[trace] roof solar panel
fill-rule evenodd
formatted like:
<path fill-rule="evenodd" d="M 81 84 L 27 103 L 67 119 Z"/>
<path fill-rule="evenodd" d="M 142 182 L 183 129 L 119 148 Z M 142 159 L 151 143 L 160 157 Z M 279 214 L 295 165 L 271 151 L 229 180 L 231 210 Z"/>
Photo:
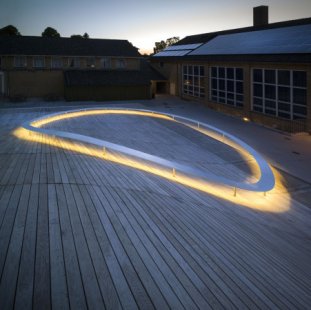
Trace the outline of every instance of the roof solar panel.
<path fill-rule="evenodd" d="M 164 51 L 176 50 L 174 51 L 181 50 L 192 50 L 202 45 L 204 43 L 199 43 L 195 44 L 179 45 L 173 45 L 166 48 L 165 47 Z"/>
<path fill-rule="evenodd" d="M 166 57 L 179 56 L 183 56 L 189 53 L 191 51 L 189 50 L 184 50 L 172 51 L 168 51 L 164 50 L 154 55 L 153 57 Z"/>
<path fill-rule="evenodd" d="M 212 55 L 257 54 L 275 54 L 298 53 L 310 53 L 311 45 L 311 24 L 303 25 L 256 31 L 231 34 L 217 36 L 217 37 L 199 47 L 190 53 L 188 55 Z"/>

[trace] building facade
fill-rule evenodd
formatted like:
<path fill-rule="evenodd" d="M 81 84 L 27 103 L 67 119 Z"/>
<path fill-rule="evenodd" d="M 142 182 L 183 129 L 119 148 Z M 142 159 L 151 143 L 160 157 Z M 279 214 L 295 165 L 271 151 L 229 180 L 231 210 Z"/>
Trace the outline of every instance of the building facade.
<path fill-rule="evenodd" d="M 152 79 L 164 79 L 148 66 L 135 47 L 125 40 L 82 39 L 78 38 L 58 38 L 11 36 L 0 37 L 0 95 L 11 100 L 23 100 L 27 98 L 38 97 L 48 100 L 62 99 L 73 100 L 108 100 L 131 99 L 148 99 L 152 97 Z"/>
<path fill-rule="evenodd" d="M 280 129 L 292 132 L 306 131 L 311 132 L 311 18 L 271 24 L 267 24 L 254 16 L 254 20 L 259 26 L 255 25 L 251 27 L 204 34 L 186 37 L 175 45 L 167 48 L 152 57 L 152 63 L 168 80 L 170 92 L 183 98 L 203 102 L 213 109 Z M 266 6 L 265 9 L 260 8 L 259 12 L 266 21 L 268 17 L 262 12 L 267 12 Z"/>

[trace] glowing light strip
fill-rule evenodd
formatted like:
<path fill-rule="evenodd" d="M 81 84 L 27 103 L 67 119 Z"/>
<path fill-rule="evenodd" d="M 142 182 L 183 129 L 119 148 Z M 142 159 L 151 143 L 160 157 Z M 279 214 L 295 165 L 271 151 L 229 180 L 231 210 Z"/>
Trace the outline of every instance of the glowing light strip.
<path fill-rule="evenodd" d="M 213 184 L 224 185 L 235 188 L 235 193 L 237 188 L 248 191 L 261 192 L 266 192 L 272 190 L 275 184 L 275 180 L 273 172 L 268 164 L 259 153 L 241 140 L 228 133 L 210 125 L 188 118 L 183 117 L 176 115 L 147 110 L 137 109 L 113 109 L 109 108 L 105 109 L 91 108 L 54 113 L 34 120 L 23 125 L 26 130 L 50 136 L 68 139 L 95 145 L 98 147 L 108 149 L 124 155 L 140 159 L 172 170 L 174 174 L 181 173 L 187 176 L 193 176 L 197 178 L 201 178 L 206 182 Z M 243 154 L 251 157 L 255 160 L 258 167 L 260 177 L 258 181 L 254 183 L 236 182 L 214 174 L 209 172 L 203 172 L 195 168 L 190 167 L 133 149 L 106 141 L 83 135 L 55 130 L 40 128 L 42 126 L 59 120 L 97 114 L 115 114 L 136 115 L 160 118 L 177 122 L 200 132 L 232 147 L 236 149 Z"/>

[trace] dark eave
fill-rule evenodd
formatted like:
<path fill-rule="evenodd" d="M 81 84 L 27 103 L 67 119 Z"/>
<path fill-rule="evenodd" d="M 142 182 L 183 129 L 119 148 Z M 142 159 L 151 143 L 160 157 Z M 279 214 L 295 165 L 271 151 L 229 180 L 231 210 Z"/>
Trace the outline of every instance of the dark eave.
<path fill-rule="evenodd" d="M 104 56 L 127 57 L 141 57 L 141 56 L 136 47 L 126 40 L 98 39 L 65 38 L 34 37 L 32 36 L 0 36 L 0 55 L 46 55 L 69 56 Z"/>
<path fill-rule="evenodd" d="M 244 55 L 197 55 L 193 56 L 171 57 L 155 57 L 151 58 L 151 62 L 155 63 L 162 62 L 170 63 L 175 62 L 192 62 L 190 61 L 198 62 L 202 61 L 207 62 L 256 62 L 279 63 L 311 63 L 311 54 L 260 54 Z"/>

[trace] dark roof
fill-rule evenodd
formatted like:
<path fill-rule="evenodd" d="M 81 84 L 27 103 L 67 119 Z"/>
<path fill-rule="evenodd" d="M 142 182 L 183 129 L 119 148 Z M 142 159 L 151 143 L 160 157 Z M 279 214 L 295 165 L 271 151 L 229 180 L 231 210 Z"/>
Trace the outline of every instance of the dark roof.
<path fill-rule="evenodd" d="M 121 85 L 125 86 L 134 85 L 150 85 L 151 80 L 166 80 L 162 75 L 153 69 L 147 61 L 142 60 L 141 66 L 141 70 L 69 70 L 64 72 L 66 86 L 106 86 Z"/>
<path fill-rule="evenodd" d="M 311 24 L 299 25 L 294 26 L 245 32 L 236 33 L 232 34 L 220 35 L 199 47 L 189 53 L 189 55 L 238 55 L 261 54 L 306 54 L 311 53 Z"/>
<path fill-rule="evenodd" d="M 280 22 L 272 23 L 266 25 L 260 26 L 252 26 L 240 28 L 225 30 L 215 32 L 199 34 L 195 35 L 188 36 L 177 42 L 175 45 L 193 44 L 198 43 L 205 43 L 209 41 L 219 35 L 231 34 L 235 33 L 255 31 L 269 29 L 285 27 L 300 25 L 310 24 L 311 22 L 311 18 L 302 18 L 304 19 L 300 19 Z"/>
<path fill-rule="evenodd" d="M 190 36 L 187 37 L 152 57 L 152 61 L 198 61 L 202 60 L 207 61 L 217 61 L 240 62 L 250 61 L 273 62 L 287 62 L 305 63 L 311 61 L 310 42 L 311 18 L 275 23 L 257 27 L 249 27 Z M 196 44 L 200 46 L 192 48 Z"/>
<path fill-rule="evenodd" d="M 0 55 L 52 55 L 75 56 L 108 56 L 131 57 L 141 57 L 136 47 L 126 40 L 100 39 L 63 38 L 38 37 L 28 36 L 0 36 Z"/>

